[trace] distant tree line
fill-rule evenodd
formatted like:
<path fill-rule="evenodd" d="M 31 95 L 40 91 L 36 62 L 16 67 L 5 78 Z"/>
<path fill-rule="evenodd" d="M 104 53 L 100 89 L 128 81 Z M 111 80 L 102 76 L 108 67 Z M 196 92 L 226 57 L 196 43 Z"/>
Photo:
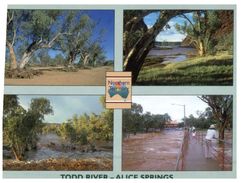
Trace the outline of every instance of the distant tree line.
<path fill-rule="evenodd" d="M 198 111 L 197 112 L 198 117 L 193 117 L 195 116 L 191 114 L 190 116 L 185 118 L 185 122 L 187 127 L 191 127 L 193 126 L 198 129 L 207 129 L 209 128 L 211 124 L 216 124 L 217 122 L 214 116 L 213 115 L 213 114 L 210 107 L 209 107 L 207 108 L 206 108 L 204 112 Z M 184 126 L 183 122 L 180 125 Z"/>
<path fill-rule="evenodd" d="M 7 56 L 6 60 L 9 61 L 9 69 L 24 69 L 28 63 L 36 63 L 45 65 L 58 64 L 71 66 L 86 65 L 90 65 L 94 66 L 106 62 L 105 53 L 101 43 L 104 32 L 104 29 L 99 32 L 94 32 L 98 23 L 91 19 L 87 12 L 76 10 L 27 10 L 9 9 L 7 13 L 7 29 L 6 50 Z M 59 54 L 49 54 L 55 52 Z"/>
<path fill-rule="evenodd" d="M 162 130 L 164 127 L 165 123 L 171 120 L 171 118 L 167 113 L 163 114 L 152 114 L 149 112 L 143 113 L 143 109 L 141 105 L 140 104 L 132 103 L 132 108 L 130 109 L 124 109 L 123 112 L 123 133 L 124 135 L 128 134 L 133 133 L 134 135 L 139 132 L 146 133 L 150 132 L 151 131 Z"/>
<path fill-rule="evenodd" d="M 185 124 L 187 128 L 193 126 L 199 129 L 208 129 L 211 124 L 216 124 L 217 129 L 219 133 L 219 139 L 224 141 L 225 135 L 225 130 L 233 127 L 233 95 L 203 95 L 198 97 L 199 99 L 206 103 L 209 107 L 206 108 L 204 112 L 197 111 L 198 117 L 190 116 L 185 118 Z M 143 113 L 143 107 L 139 104 L 133 103 L 131 109 L 123 109 L 123 132 L 124 136 L 131 133 L 135 134 L 139 132 L 147 132 L 158 129 L 160 130 L 164 127 L 165 123 L 171 120 L 171 117 L 167 113 L 163 114 L 152 114 L 149 112 Z M 178 127 L 184 127 L 184 122 L 178 124 Z"/>

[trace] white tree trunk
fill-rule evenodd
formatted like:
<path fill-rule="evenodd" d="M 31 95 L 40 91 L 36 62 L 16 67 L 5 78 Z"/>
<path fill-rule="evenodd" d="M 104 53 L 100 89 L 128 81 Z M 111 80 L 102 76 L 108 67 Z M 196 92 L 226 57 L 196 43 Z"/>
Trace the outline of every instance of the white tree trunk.
<path fill-rule="evenodd" d="M 11 64 L 10 62 L 10 68 L 13 69 L 17 69 L 17 63 L 15 54 L 13 46 L 11 43 L 7 42 L 7 44 L 9 51 L 10 56 L 10 60 Z"/>
<path fill-rule="evenodd" d="M 22 57 L 20 62 L 19 67 L 21 69 L 23 69 L 27 63 L 28 63 L 32 56 L 33 52 L 27 52 L 29 53 L 25 52 Z"/>
<path fill-rule="evenodd" d="M 85 66 L 86 65 L 89 63 L 89 54 L 85 55 L 83 62 Z"/>

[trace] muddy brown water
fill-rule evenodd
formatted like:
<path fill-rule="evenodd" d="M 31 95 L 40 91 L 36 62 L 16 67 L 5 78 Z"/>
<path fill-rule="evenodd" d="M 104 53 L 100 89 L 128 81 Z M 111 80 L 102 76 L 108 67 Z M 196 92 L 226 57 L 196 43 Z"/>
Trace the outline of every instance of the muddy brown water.
<path fill-rule="evenodd" d="M 233 142 L 232 132 L 227 130 L 226 129 L 224 137 L 225 135 L 224 143 L 222 143 L 220 144 L 217 140 L 213 140 L 211 145 L 211 149 L 212 159 L 213 159 L 218 162 L 220 168 L 223 170 L 229 171 L 232 170 L 232 163 L 233 145 L 232 140 Z M 203 144 L 204 144 L 206 131 L 200 131 L 196 134 L 200 135 L 198 140 L 200 144 Z M 203 149 L 205 148 L 204 145 L 203 145 Z"/>
<path fill-rule="evenodd" d="M 123 160 L 122 165 L 122 169 L 126 171 L 149 171 L 162 170 L 166 171 L 171 170 L 175 170 L 175 166 L 180 146 L 182 141 L 183 135 L 183 131 L 177 130 L 164 130 L 160 132 L 142 134 L 132 135 L 127 138 L 123 140 L 123 150 L 122 154 Z"/>
<path fill-rule="evenodd" d="M 66 146 L 71 146 L 71 144 L 67 142 L 62 140 L 60 137 L 55 134 L 49 133 L 51 134 L 41 135 L 39 141 L 37 145 L 37 150 L 32 150 L 26 153 L 26 160 L 40 160 L 52 158 L 70 158 L 74 159 L 89 158 L 111 158 L 111 160 L 113 155 L 112 151 L 103 151 L 87 152 L 83 152 L 79 150 L 70 150 L 72 149 L 65 150 L 61 150 L 56 146 L 61 147 L 62 143 Z M 51 144 L 57 147 L 50 147 Z"/>

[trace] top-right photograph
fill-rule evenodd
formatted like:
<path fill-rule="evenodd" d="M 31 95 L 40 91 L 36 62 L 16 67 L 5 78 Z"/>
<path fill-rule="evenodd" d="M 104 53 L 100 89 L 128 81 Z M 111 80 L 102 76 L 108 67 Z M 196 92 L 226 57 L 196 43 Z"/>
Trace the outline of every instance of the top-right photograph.
<path fill-rule="evenodd" d="M 171 10 L 170 9 L 164 10 L 151 10 L 124 10 L 123 48 L 123 71 L 132 71 L 132 81 L 133 85 L 186 86 L 233 86 L 234 32 L 234 10 L 183 10 L 179 9 Z"/>

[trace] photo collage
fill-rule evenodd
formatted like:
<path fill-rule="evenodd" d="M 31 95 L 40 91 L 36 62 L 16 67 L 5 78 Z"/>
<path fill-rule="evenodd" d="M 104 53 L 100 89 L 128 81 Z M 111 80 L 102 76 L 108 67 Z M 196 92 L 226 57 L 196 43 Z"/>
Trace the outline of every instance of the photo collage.
<path fill-rule="evenodd" d="M 9 5 L 7 11 L 6 39 L 2 131 L 3 176 L 7 178 L 22 177 L 43 177 L 52 172 L 52 177 L 61 178 L 63 172 L 74 172 L 85 176 L 104 174 L 109 178 L 125 177 L 132 175 L 153 177 L 163 175 L 176 178 L 189 177 L 188 172 L 194 172 L 194 178 L 223 177 L 236 177 L 236 167 L 236 21 L 236 5 L 207 6 L 189 5 L 180 7 L 172 5 L 166 7 L 159 6 L 91 5 L 87 6 L 35 5 Z"/>

